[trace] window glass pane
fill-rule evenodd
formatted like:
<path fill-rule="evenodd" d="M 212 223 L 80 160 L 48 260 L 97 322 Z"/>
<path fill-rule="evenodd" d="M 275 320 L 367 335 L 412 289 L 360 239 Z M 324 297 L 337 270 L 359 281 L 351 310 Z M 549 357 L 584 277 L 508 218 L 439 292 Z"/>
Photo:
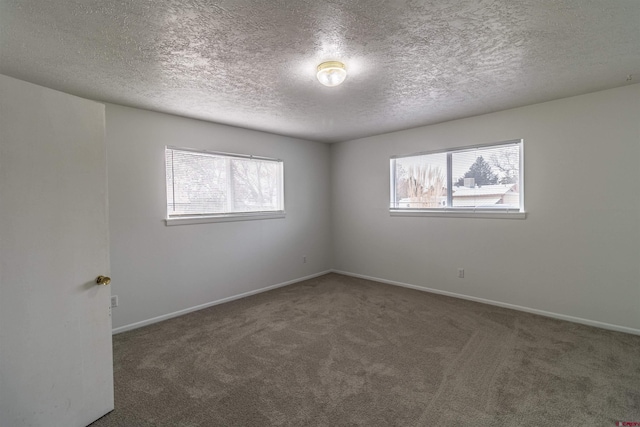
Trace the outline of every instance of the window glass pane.
<path fill-rule="evenodd" d="M 452 175 L 453 179 L 452 194 L 452 207 L 467 208 L 519 208 L 519 145 L 505 145 L 500 146 L 463 151 L 456 151 L 452 153 Z"/>
<path fill-rule="evenodd" d="M 168 210 L 169 214 L 188 214 L 219 213 L 225 211 L 227 195 L 225 190 L 227 186 L 227 167 L 225 159 L 201 153 L 173 150 L 167 150 Z"/>
<path fill-rule="evenodd" d="M 233 199 L 234 211 L 239 212 L 246 212 L 276 210 L 280 209 L 279 203 L 281 199 L 280 192 L 281 187 L 279 184 L 279 164 L 272 161 L 264 161 L 248 159 L 232 159 L 231 163 L 232 167 L 234 196 Z"/>
<path fill-rule="evenodd" d="M 391 192 L 390 205 L 391 209 L 453 209 L 471 210 L 482 209 L 505 210 L 521 210 L 521 156 L 522 140 L 479 147 L 455 149 L 443 152 L 419 154 L 391 159 Z"/>
<path fill-rule="evenodd" d="M 395 159 L 395 199 L 392 203 L 392 207 L 397 208 L 417 209 L 446 207 L 447 197 L 447 158 L 446 153 L 436 153 Z"/>
<path fill-rule="evenodd" d="M 282 161 L 248 158 L 237 156 L 166 148 L 165 152 L 166 160 L 167 198 L 167 211 L 169 217 L 196 215 L 210 215 L 249 212 L 270 212 L 283 210 L 283 199 L 282 188 L 283 166 Z"/>

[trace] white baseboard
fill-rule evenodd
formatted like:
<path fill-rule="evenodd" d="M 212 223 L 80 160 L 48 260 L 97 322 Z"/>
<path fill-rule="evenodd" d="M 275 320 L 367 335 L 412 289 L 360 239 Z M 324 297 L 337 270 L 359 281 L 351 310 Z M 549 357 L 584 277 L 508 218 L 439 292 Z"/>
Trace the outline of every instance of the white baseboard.
<path fill-rule="evenodd" d="M 328 270 L 274 285 L 273 285 L 214 301 L 202 304 L 181 310 L 152 318 L 112 329 L 112 334 L 116 334 L 128 331 L 189 313 L 227 302 L 246 297 L 278 288 L 331 273 L 333 270 Z"/>
<path fill-rule="evenodd" d="M 334 269 L 332 272 L 340 274 L 387 284 L 404 287 L 426 292 L 438 294 L 482 303 L 511 309 L 526 312 L 543 316 L 610 330 L 632 334 L 636 335 L 640 335 L 640 329 L 633 328 L 566 315 L 546 311 L 517 305 L 476 297 L 445 291 L 379 278 Z"/>

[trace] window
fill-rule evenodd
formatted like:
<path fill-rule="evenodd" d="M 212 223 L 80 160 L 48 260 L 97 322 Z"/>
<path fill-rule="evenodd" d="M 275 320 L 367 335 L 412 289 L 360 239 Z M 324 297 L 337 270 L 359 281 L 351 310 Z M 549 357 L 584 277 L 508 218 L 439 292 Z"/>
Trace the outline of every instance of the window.
<path fill-rule="evenodd" d="M 167 221 L 185 219 L 201 219 L 189 222 L 206 222 L 218 220 L 230 220 L 280 217 L 284 216 L 283 186 L 283 161 L 274 159 L 166 147 L 165 151 L 167 194 Z"/>
<path fill-rule="evenodd" d="M 522 158 L 522 140 L 517 140 L 493 144 L 460 148 L 451 150 L 392 157 L 390 162 L 391 180 L 390 209 L 393 214 L 447 214 L 463 216 L 467 214 L 493 216 L 499 217 L 509 213 L 515 217 L 524 217 L 523 201 Z"/>

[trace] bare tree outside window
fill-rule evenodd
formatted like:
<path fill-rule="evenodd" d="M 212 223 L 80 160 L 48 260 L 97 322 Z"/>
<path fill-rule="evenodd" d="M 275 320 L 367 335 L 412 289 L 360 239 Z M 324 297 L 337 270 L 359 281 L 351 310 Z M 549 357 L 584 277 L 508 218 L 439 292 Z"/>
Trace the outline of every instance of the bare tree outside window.
<path fill-rule="evenodd" d="M 446 196 L 445 177 L 440 167 L 427 166 L 423 165 L 413 165 L 409 167 L 407 182 L 407 186 L 409 202 L 409 207 L 424 208 L 435 208 L 440 207 L 443 196 Z"/>
<path fill-rule="evenodd" d="M 446 205 L 446 154 L 430 156 L 417 156 L 398 159 L 394 160 L 395 205 L 404 208 L 438 208 Z"/>
<path fill-rule="evenodd" d="M 266 162 L 253 160 L 235 159 L 232 162 L 232 170 L 234 185 L 234 204 L 237 209 L 244 210 L 261 210 L 272 206 L 277 199 L 279 190 L 277 183 L 278 179 L 278 165 L 273 162 Z"/>
<path fill-rule="evenodd" d="M 520 159 L 520 151 L 518 146 L 510 146 L 509 147 L 505 147 L 496 153 L 494 153 L 490 156 L 489 161 L 493 168 L 497 170 L 500 176 L 499 184 L 507 184 L 518 183 L 519 179 Z"/>

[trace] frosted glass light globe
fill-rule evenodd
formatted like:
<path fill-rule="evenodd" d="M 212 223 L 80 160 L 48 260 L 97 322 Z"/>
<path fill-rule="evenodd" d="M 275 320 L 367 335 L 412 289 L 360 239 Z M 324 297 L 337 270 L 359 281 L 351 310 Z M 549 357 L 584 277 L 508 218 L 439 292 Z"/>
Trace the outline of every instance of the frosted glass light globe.
<path fill-rule="evenodd" d="M 320 83 L 324 85 L 329 87 L 333 87 L 338 85 L 342 83 L 346 78 L 347 74 L 344 64 L 340 62 L 336 61 L 330 61 L 319 64 L 317 68 L 317 77 Z"/>

